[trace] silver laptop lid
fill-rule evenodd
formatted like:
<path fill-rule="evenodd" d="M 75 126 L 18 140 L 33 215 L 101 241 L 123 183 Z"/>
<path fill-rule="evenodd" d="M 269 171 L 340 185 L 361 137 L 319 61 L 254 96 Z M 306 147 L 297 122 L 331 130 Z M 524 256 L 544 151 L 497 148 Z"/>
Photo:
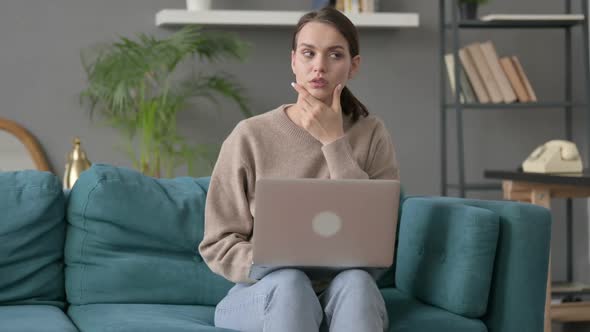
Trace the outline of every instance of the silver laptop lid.
<path fill-rule="evenodd" d="M 399 181 L 393 180 L 312 179 L 269 179 L 257 180 L 253 237 L 253 264 L 267 267 L 272 266 L 358 267 L 389 267 L 393 261 L 397 223 L 400 187 Z"/>

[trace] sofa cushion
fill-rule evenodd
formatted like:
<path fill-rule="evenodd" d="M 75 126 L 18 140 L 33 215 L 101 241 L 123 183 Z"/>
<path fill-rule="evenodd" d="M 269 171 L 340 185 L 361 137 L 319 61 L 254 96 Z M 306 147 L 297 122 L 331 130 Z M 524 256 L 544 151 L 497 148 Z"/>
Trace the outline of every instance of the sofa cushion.
<path fill-rule="evenodd" d="M 409 332 L 426 331 L 449 332 L 486 332 L 487 329 L 483 322 L 478 319 L 467 318 L 436 307 L 424 304 L 394 288 L 388 288 L 380 290 L 384 298 L 390 321 L 389 332 Z"/>
<path fill-rule="evenodd" d="M 77 332 L 77 329 L 63 311 L 55 306 L 45 305 L 16 305 L 12 306 L 0 306 L 0 330 L 14 332 L 31 332 L 35 331 L 54 332 Z"/>
<path fill-rule="evenodd" d="M 551 231 L 551 211 L 541 206 L 521 202 L 466 199 L 454 197 L 431 197 L 430 199 L 445 204 L 462 204 L 487 209 L 497 213 L 500 221 L 500 230 L 488 305 L 486 314 L 482 319 L 490 331 L 516 332 L 525 331 L 543 331 L 547 278 L 550 253 Z"/>
<path fill-rule="evenodd" d="M 198 332 L 229 331 L 229 330 L 213 327 L 214 312 L 215 307 L 209 306 L 169 305 L 146 304 L 92 304 L 88 305 L 69 306 L 68 314 L 81 331 L 88 332 L 159 332 L 163 331 L 172 332 Z"/>
<path fill-rule="evenodd" d="M 211 272 L 198 253 L 198 246 L 203 236 L 204 205 L 209 178 L 198 179 L 186 177 L 171 179 L 157 179 L 145 176 L 133 170 L 98 164 L 94 164 L 91 168 L 82 173 L 70 192 L 67 211 L 68 227 L 65 252 L 66 266 L 66 290 L 68 302 L 75 304 L 110 303 L 139 303 L 215 305 L 233 284 Z"/>
<path fill-rule="evenodd" d="M 412 198 L 405 201 L 401 221 L 397 254 L 396 287 L 402 291 L 428 303 L 466 317 L 480 317 L 486 312 L 499 231 L 499 218 L 497 214 L 486 209 L 458 204 L 447 204 L 419 198 Z"/>
<path fill-rule="evenodd" d="M 64 217 L 65 201 L 59 179 L 50 172 L 32 171 L 0 172 L 0 304 L 48 304 L 63 307 L 65 299 L 63 265 L 63 254 L 66 222 Z"/>
<path fill-rule="evenodd" d="M 394 256 L 394 261 L 391 267 L 386 270 L 377 280 L 377 284 L 379 288 L 387 288 L 394 287 L 395 285 L 396 258 L 396 256 L 398 255 Z M 407 198 L 403 189 L 403 185 L 400 188 L 400 197 L 398 211 L 398 216 L 396 233 L 396 237 L 394 245 L 391 249 L 395 252 L 399 239 L 399 231 L 401 215 L 403 214 L 403 210 L 404 202 Z"/>

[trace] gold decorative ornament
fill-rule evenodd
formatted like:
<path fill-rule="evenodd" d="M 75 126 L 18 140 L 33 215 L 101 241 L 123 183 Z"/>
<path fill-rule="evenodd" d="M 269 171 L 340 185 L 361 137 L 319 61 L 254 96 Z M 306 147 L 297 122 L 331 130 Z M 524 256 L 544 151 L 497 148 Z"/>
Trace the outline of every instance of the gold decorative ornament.
<path fill-rule="evenodd" d="M 76 181 L 79 177 L 82 172 L 87 169 L 91 166 L 91 162 L 87 158 L 86 154 L 81 147 L 81 143 L 79 138 L 75 137 L 73 141 L 73 147 L 72 151 L 68 154 L 67 159 L 63 181 L 63 185 L 65 189 L 71 189 Z"/>

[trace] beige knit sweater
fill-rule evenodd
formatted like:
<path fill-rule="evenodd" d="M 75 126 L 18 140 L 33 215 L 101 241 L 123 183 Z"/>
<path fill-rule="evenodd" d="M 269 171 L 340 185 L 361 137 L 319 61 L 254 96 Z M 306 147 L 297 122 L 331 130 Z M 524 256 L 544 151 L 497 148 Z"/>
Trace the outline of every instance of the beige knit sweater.
<path fill-rule="evenodd" d="M 282 105 L 276 109 L 242 121 L 238 124 L 224 142 L 212 174 L 206 201 L 204 237 L 199 247 L 201 255 L 212 271 L 233 282 L 255 282 L 248 277 L 252 261 L 252 249 L 251 238 L 255 213 L 255 185 L 257 179 L 268 177 L 302 178 L 399 179 L 398 169 L 394 147 L 389 134 L 383 122 L 375 116 L 361 117 L 352 125 L 349 117 L 344 116 L 344 124 L 345 136 L 327 145 L 323 145 L 304 129 L 295 124 L 286 114 L 285 109 L 288 105 Z"/>

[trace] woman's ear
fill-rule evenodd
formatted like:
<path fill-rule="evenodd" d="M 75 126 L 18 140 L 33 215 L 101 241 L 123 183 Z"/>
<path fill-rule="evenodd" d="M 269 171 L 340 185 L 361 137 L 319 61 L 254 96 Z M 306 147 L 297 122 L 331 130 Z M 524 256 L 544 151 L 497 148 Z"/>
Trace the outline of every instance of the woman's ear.
<path fill-rule="evenodd" d="M 351 79 L 355 77 L 360 67 L 361 58 L 360 55 L 356 55 L 356 56 L 352 58 L 351 63 L 351 67 L 349 72 L 348 79 Z"/>

